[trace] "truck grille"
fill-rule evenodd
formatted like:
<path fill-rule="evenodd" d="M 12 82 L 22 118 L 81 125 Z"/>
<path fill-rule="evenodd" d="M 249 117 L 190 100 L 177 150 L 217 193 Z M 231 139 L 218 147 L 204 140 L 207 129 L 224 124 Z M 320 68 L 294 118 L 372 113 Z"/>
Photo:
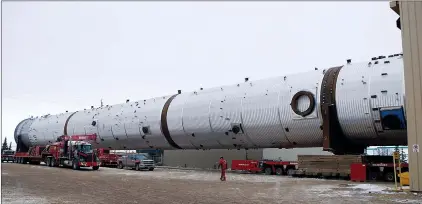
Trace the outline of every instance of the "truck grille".
<path fill-rule="evenodd" d="M 145 165 L 143 166 L 149 166 L 147 167 L 151 166 L 154 166 L 154 161 L 143 161 L 141 162 Z"/>

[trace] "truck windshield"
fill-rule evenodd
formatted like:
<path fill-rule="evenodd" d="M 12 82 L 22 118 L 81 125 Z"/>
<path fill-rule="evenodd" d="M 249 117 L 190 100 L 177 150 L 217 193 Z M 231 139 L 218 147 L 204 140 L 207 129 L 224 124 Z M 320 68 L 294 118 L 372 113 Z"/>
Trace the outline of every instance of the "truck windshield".
<path fill-rule="evenodd" d="M 86 153 L 92 153 L 93 151 L 91 145 L 81 145 L 80 147 L 80 151 Z"/>
<path fill-rule="evenodd" d="M 3 155 L 13 155 L 14 153 L 14 151 L 8 150 L 10 151 L 5 150 L 7 151 L 3 151 Z"/>
<path fill-rule="evenodd" d="M 149 156 L 141 154 L 142 155 L 134 155 L 134 157 L 138 160 L 149 160 L 150 159 Z"/>

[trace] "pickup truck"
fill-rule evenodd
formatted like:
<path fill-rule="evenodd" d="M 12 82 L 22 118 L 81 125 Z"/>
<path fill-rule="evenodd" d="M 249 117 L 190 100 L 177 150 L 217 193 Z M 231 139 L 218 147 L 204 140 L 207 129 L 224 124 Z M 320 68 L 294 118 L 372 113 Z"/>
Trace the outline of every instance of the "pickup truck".
<path fill-rule="evenodd" d="M 153 171 L 155 167 L 154 159 L 149 158 L 148 154 L 136 153 L 132 153 L 134 154 L 130 154 L 122 155 L 118 160 L 118 168 L 120 169 L 127 168 L 134 169 L 138 171 L 142 169 L 148 169 L 149 171 Z"/>

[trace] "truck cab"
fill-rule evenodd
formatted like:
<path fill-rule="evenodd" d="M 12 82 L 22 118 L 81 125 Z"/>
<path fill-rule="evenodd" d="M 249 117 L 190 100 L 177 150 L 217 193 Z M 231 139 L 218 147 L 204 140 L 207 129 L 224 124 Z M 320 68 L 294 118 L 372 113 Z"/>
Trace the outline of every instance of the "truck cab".
<path fill-rule="evenodd" d="M 149 171 L 153 171 L 155 167 L 155 165 L 154 160 L 150 158 L 148 154 L 137 153 L 135 154 L 128 154 L 121 156 L 118 160 L 118 168 L 122 169 L 126 167 L 137 170 L 148 169 Z"/>
<path fill-rule="evenodd" d="M 91 144 L 87 142 L 83 141 L 75 141 L 63 140 L 48 146 L 45 151 L 45 154 L 48 155 L 45 159 L 47 166 L 59 166 L 61 165 L 66 166 L 70 166 L 75 170 L 81 167 L 91 167 L 95 170 L 99 170 L 100 161 L 98 157 L 94 152 Z"/>
<path fill-rule="evenodd" d="M 69 148 L 69 153 L 71 154 L 70 158 L 71 156 L 73 163 L 76 163 L 76 166 L 73 165 L 73 168 L 76 168 L 88 166 L 92 166 L 92 163 L 96 162 L 100 162 L 98 157 L 94 152 L 91 144 L 83 141 L 66 141 L 70 144 L 67 145 L 71 148 Z"/>
<path fill-rule="evenodd" d="M 14 160 L 15 151 L 11 150 L 3 150 L 1 154 L 1 162 L 13 162 Z"/>

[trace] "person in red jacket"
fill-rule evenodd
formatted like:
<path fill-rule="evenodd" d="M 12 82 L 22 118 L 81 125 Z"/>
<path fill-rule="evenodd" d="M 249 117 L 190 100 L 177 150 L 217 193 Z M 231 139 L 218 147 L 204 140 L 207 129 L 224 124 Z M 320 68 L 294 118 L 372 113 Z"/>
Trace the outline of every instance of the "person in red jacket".
<path fill-rule="evenodd" d="M 227 168 L 227 162 L 221 155 L 219 162 L 219 166 L 221 169 L 221 175 L 220 179 L 221 181 L 225 181 L 226 179 L 225 172 Z"/>

